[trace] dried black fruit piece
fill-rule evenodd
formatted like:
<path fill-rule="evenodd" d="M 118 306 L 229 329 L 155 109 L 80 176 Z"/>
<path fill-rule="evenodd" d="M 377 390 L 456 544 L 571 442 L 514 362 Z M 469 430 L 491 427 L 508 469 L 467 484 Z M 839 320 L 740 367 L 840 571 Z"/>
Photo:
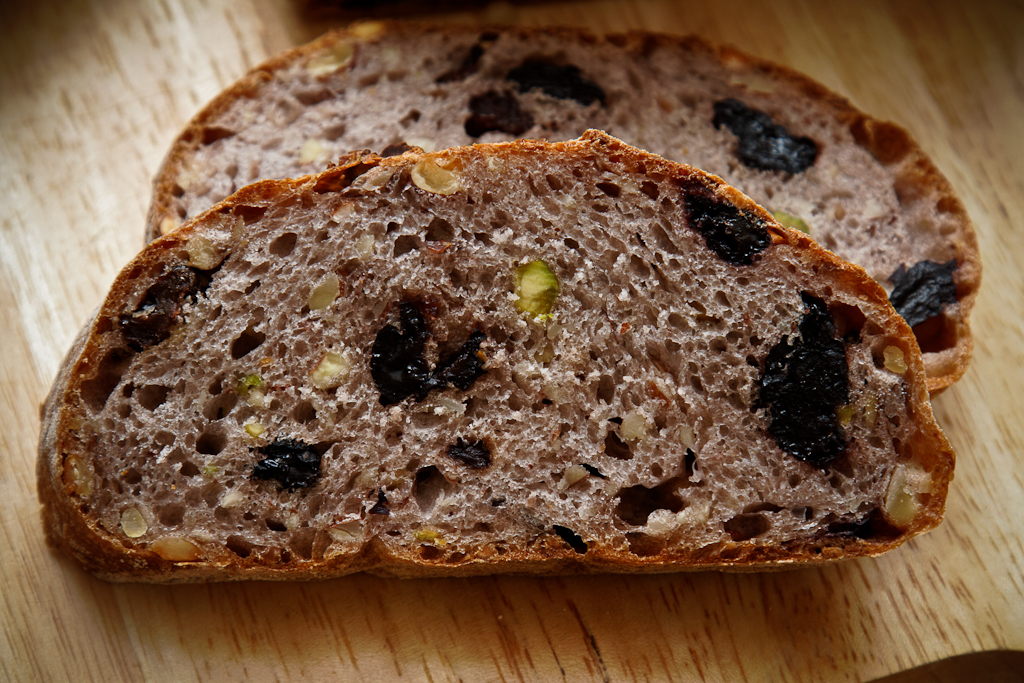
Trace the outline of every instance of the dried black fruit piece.
<path fill-rule="evenodd" d="M 955 258 L 943 264 L 927 260 L 916 263 L 908 271 L 903 264 L 888 277 L 895 287 L 889 299 L 896 311 L 913 327 L 937 315 L 941 315 L 945 304 L 957 303 L 956 286 L 952 276 L 958 265 Z"/>
<path fill-rule="evenodd" d="M 438 364 L 432 376 L 424 384 L 417 394 L 417 400 L 422 401 L 430 391 L 436 389 L 440 390 L 445 388 L 450 384 L 463 391 L 468 390 L 476 380 L 487 372 L 483 367 L 485 360 L 480 350 L 481 343 L 487 338 L 483 332 L 475 331 L 463 345 L 450 357 Z"/>
<path fill-rule="evenodd" d="M 471 114 L 466 120 L 464 126 L 467 136 L 478 137 L 489 131 L 498 131 L 517 136 L 524 133 L 534 125 L 534 118 L 527 112 L 523 111 L 516 95 L 509 91 L 498 92 L 493 90 L 470 98 L 468 106 Z"/>
<path fill-rule="evenodd" d="M 132 313 L 119 315 L 118 325 L 124 340 L 133 350 L 138 351 L 160 343 L 170 336 L 170 331 L 180 315 L 186 298 L 193 299 L 208 286 L 211 278 L 208 274 L 178 262 L 156 280 L 147 291 L 141 303 Z"/>
<path fill-rule="evenodd" d="M 741 210 L 729 203 L 718 199 L 705 185 L 690 181 L 682 188 L 686 203 L 687 217 L 690 225 L 703 236 L 706 246 L 717 253 L 722 259 L 734 265 L 751 265 L 757 255 L 769 247 L 772 242 L 766 224 L 758 216 Z"/>
<path fill-rule="evenodd" d="M 837 409 L 849 402 L 849 372 L 844 341 L 836 338 L 835 326 L 824 301 L 805 292 L 801 294 L 806 310 L 800 324 L 800 338 L 792 345 L 787 335 L 769 351 L 760 380 L 760 405 L 768 409 L 770 420 L 769 431 L 780 448 L 798 459 L 824 469 L 844 452 L 846 445 L 845 435 L 836 413 Z"/>
<path fill-rule="evenodd" d="M 439 364 L 432 374 L 423 357 L 424 345 L 429 336 L 423 316 L 413 304 L 404 302 L 400 306 L 401 333 L 395 326 L 387 325 L 378 333 L 371 351 L 370 369 L 372 378 L 381 394 L 380 403 L 385 406 L 397 403 L 413 395 L 418 402 L 424 400 L 430 391 L 444 389 L 450 384 L 465 392 L 485 371 L 480 345 L 486 338 L 485 334 L 479 331 L 474 332 L 458 351 Z"/>
<path fill-rule="evenodd" d="M 280 438 L 268 445 L 249 449 L 265 457 L 254 465 L 252 476 L 258 479 L 268 480 L 273 479 L 278 481 L 282 487 L 291 490 L 312 486 L 318 480 L 320 472 L 321 455 L 315 447 L 299 440 L 288 438 Z"/>
<path fill-rule="evenodd" d="M 457 443 L 447 447 L 447 455 L 472 469 L 482 469 L 491 466 L 491 458 L 489 450 L 481 440 L 474 443 L 467 443 L 462 438 L 458 438 Z"/>
<path fill-rule="evenodd" d="M 378 492 L 378 498 L 377 502 L 369 511 L 370 514 L 389 516 L 391 512 L 387 505 L 387 500 L 382 488 Z"/>
<path fill-rule="evenodd" d="M 558 525 L 551 525 L 556 534 L 574 550 L 577 554 L 584 554 L 588 551 L 588 546 L 579 535 L 568 528 Z"/>
<path fill-rule="evenodd" d="M 400 308 L 401 333 L 395 326 L 387 325 L 377 334 L 372 348 L 370 365 L 372 378 L 381 394 L 380 403 L 385 406 L 397 403 L 409 396 L 418 393 L 430 377 L 430 371 L 423 357 L 424 345 L 429 335 L 423 317 L 413 304 L 401 303 Z"/>
<path fill-rule="evenodd" d="M 605 103 L 605 92 L 601 87 L 582 76 L 579 68 L 573 65 L 559 65 L 537 60 L 529 60 L 508 72 L 507 79 L 517 83 L 520 92 L 526 92 L 533 89 L 539 89 L 550 96 L 562 99 L 571 99 L 585 106 L 597 101 Z"/>
<path fill-rule="evenodd" d="M 774 123 L 767 113 L 749 107 L 737 99 L 726 99 L 715 103 L 712 123 L 717 129 L 724 125 L 739 138 L 735 154 L 745 166 L 759 170 L 780 171 L 796 174 L 804 171 L 815 163 L 818 152 L 816 144 L 808 137 L 791 135 L 784 126 Z"/>

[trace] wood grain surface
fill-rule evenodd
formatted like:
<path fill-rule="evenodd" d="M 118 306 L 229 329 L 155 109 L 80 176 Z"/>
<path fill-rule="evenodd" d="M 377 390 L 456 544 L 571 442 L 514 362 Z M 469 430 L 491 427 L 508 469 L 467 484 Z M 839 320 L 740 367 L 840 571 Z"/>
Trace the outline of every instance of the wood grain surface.
<path fill-rule="evenodd" d="M 35 491 L 38 408 L 76 331 L 104 294 L 117 271 L 141 246 L 150 180 L 175 133 L 202 104 L 264 57 L 319 34 L 331 22 L 305 20 L 286 0 L 56 0 L 45 3 L 0 3 L 0 416 L 0 679 L 20 681 L 350 680 L 355 681 L 866 681 L 897 674 L 891 681 L 961 681 L 986 673 L 996 680 L 1024 680 L 1024 318 L 1024 7 L 1012 2 L 844 2 L 802 1 L 693 3 L 646 0 L 497 4 L 478 11 L 433 15 L 436 21 L 584 25 L 598 32 L 639 28 L 702 35 L 806 72 L 873 114 L 907 126 L 957 188 L 976 224 L 984 257 L 984 285 L 974 317 L 976 358 L 963 381 L 935 399 L 936 414 L 960 456 L 943 526 L 882 558 L 780 573 L 735 575 L 711 573 L 644 577 L 495 578 L 403 581 L 357 576 L 331 582 L 187 586 L 108 585 L 89 577 L 44 546 Z"/>

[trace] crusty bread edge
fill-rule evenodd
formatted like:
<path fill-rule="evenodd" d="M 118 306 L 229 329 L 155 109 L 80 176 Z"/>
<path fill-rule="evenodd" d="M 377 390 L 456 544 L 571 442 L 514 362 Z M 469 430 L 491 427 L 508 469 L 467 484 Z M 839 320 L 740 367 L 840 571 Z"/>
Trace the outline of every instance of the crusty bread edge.
<path fill-rule="evenodd" d="M 935 445 L 935 449 L 916 453 L 932 476 L 932 493 L 909 529 L 894 539 L 874 543 L 851 537 L 798 541 L 787 547 L 723 542 L 709 548 L 671 553 L 665 558 L 643 558 L 624 551 L 601 551 L 580 557 L 569 549 L 557 556 L 538 558 L 523 553 L 453 566 L 432 564 L 415 556 L 392 553 L 375 537 L 356 554 L 303 563 L 285 568 L 268 568 L 246 559 L 182 562 L 166 560 L 144 548 L 127 548 L 110 540 L 110 536 L 80 514 L 62 479 L 68 446 L 76 445 L 71 424 L 75 419 L 64 402 L 74 397 L 83 361 L 89 357 L 97 321 L 117 311 L 116 304 L 129 293 L 128 273 L 157 262 L 164 251 L 182 247 L 207 217 L 239 207 L 269 203 L 278 192 L 315 186 L 343 190 L 361 173 L 374 167 L 404 168 L 425 157 L 438 158 L 478 153 L 481 146 L 452 148 L 428 154 L 416 151 L 385 159 L 372 154 L 353 154 L 342 164 L 323 173 L 286 180 L 264 180 L 245 187 L 169 235 L 154 242 L 122 270 L 103 305 L 83 329 L 66 358 L 44 407 L 39 448 L 38 483 L 44 525 L 50 543 L 95 575 L 105 580 L 169 583 L 240 580 L 304 580 L 333 578 L 361 571 L 383 576 L 406 578 L 439 576 L 452 577 L 492 574 L 557 575 L 587 573 L 655 573 L 704 570 L 757 571 L 822 564 L 850 558 L 876 556 L 897 547 L 913 536 L 929 531 L 941 522 L 956 457 L 932 414 L 921 357 L 911 330 L 889 305 L 883 288 L 859 267 L 837 258 L 801 232 L 780 226 L 764 209 L 717 177 L 639 150 L 599 131 L 589 131 L 578 139 L 552 144 L 556 147 L 576 148 L 632 170 L 644 169 L 702 183 L 722 198 L 759 216 L 769 227 L 773 243 L 797 246 L 853 289 L 869 298 L 873 309 L 890 325 L 884 331 L 905 341 L 914 416 L 927 429 L 922 438 Z M 526 154 L 549 144 L 528 139 L 482 146 L 501 154 Z"/>

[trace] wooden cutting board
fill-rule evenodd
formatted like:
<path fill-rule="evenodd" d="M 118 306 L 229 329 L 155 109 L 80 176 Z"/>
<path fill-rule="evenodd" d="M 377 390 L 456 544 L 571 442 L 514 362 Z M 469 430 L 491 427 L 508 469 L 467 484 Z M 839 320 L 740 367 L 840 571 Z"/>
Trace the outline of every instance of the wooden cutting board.
<path fill-rule="evenodd" d="M 682 2 L 643 0 L 531 3 L 433 17 L 439 21 L 585 25 L 598 32 L 639 28 L 701 35 L 805 71 L 875 115 L 907 126 L 958 189 L 976 223 L 984 256 L 985 282 L 974 317 L 977 355 L 965 379 L 935 400 L 936 414 L 960 456 L 944 525 L 883 558 L 781 573 L 740 575 L 708 573 L 647 577 L 496 578 L 400 581 L 358 576 L 327 582 L 277 585 L 261 583 L 175 587 L 105 584 L 85 575 L 44 546 L 34 489 L 38 409 L 66 348 L 121 266 L 141 247 L 150 180 L 176 131 L 214 94 L 271 53 L 313 37 L 328 25 L 304 21 L 286 0 L 69 0 L 49 4 L 2 3 L 0 51 L 0 399 L 2 406 L 0 489 L 0 677 L 11 680 L 274 680 L 867 681 L 942 660 L 899 680 L 963 680 L 987 672 L 985 680 L 1024 680 L 1024 340 L 1024 228 L 1024 9 L 997 0 L 830 3 L 813 0 Z M 949 659 L 970 652 L 1007 650 L 973 660 Z"/>

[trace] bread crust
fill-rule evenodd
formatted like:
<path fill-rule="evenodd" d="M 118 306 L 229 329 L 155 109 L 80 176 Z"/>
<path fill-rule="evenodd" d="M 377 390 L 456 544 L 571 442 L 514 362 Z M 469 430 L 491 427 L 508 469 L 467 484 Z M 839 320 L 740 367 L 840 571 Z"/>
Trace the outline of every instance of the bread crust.
<path fill-rule="evenodd" d="M 931 479 L 931 493 L 912 523 L 895 537 L 865 539 L 849 536 L 797 539 L 778 546 L 726 541 L 700 548 L 670 547 L 652 556 L 639 556 L 626 550 L 602 547 L 581 556 L 569 550 L 540 547 L 532 551 L 515 551 L 486 561 L 477 559 L 453 566 L 401 551 L 373 537 L 356 552 L 282 566 L 266 566 L 256 557 L 221 557 L 191 561 L 168 561 L 147 547 L 120 540 L 89 515 L 85 501 L 64 478 L 69 457 L 89 457 L 90 444 L 80 427 L 89 418 L 83 403 L 83 384 L 110 353 L 103 321 L 116 320 L 126 301 L 140 300 L 140 274 L 153 271 L 170 254 L 181 253 L 194 235 L 210 234 L 208 224 L 240 207 L 267 207 L 275 198 L 319 188 L 341 193 L 368 170 L 400 172 L 439 155 L 414 151 L 386 159 L 370 154 L 353 154 L 343 163 L 320 174 L 290 180 L 264 181 L 248 186 L 174 232 L 152 243 L 121 272 L 102 306 L 85 327 L 66 358 L 44 408 L 39 448 L 38 483 L 44 523 L 50 542 L 90 572 L 109 581 L 182 582 L 244 580 L 324 579 L 362 571 L 393 577 L 462 576 L 503 573 L 542 575 L 577 573 L 643 573 L 715 569 L 730 571 L 771 570 L 881 554 L 940 524 L 954 464 L 952 449 L 932 416 L 922 361 L 910 328 L 889 306 L 883 289 L 861 269 L 832 255 L 799 231 L 784 228 L 754 202 L 718 178 L 638 150 L 598 131 L 589 131 L 578 140 L 552 144 L 527 140 L 444 150 L 445 162 L 455 164 L 488 155 L 507 160 L 519 156 L 572 153 L 633 173 L 663 176 L 698 183 L 718 197 L 760 218 L 768 227 L 772 244 L 793 247 L 829 281 L 859 295 L 871 317 L 884 325 L 886 334 L 901 341 L 907 350 L 906 391 L 913 421 L 920 426 L 916 443 L 907 445 Z"/>

